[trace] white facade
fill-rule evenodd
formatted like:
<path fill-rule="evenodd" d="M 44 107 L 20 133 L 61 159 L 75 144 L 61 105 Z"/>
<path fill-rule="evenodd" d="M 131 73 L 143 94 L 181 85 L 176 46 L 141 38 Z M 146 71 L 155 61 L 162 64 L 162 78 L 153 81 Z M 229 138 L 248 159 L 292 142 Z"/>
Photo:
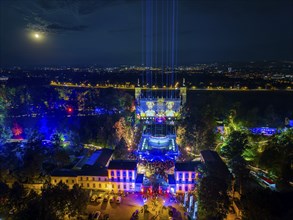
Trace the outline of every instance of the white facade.
<path fill-rule="evenodd" d="M 176 171 L 175 174 L 176 187 L 176 191 L 177 193 L 181 193 L 185 192 L 192 191 L 195 189 L 195 185 L 197 182 L 198 175 L 196 171 Z"/>

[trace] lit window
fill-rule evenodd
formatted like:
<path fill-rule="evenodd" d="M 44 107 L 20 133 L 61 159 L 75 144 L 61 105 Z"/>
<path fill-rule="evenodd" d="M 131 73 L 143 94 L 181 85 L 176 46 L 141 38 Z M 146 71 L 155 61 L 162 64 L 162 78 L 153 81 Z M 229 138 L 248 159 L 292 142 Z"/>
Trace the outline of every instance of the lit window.
<path fill-rule="evenodd" d="M 100 183 L 99 186 L 100 189 L 102 187 Z"/>
<path fill-rule="evenodd" d="M 93 183 L 93 188 L 95 188 L 95 183 Z"/>

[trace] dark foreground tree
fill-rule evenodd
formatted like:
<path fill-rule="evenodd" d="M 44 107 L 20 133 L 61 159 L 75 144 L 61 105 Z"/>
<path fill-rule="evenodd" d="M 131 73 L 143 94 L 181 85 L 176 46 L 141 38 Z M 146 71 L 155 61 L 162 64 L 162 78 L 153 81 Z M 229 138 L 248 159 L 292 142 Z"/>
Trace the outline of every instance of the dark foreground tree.
<path fill-rule="evenodd" d="M 127 145 L 123 137 L 122 137 L 119 142 L 116 146 L 116 147 L 114 151 L 114 155 L 115 159 L 126 159 L 128 158 L 128 154 Z"/>
<path fill-rule="evenodd" d="M 9 193 L 10 191 L 8 185 L 2 182 L 0 182 L 0 213 L 5 214 L 7 214 L 9 211 L 8 201 L 9 199 Z"/>
<path fill-rule="evenodd" d="M 228 186 L 226 182 L 218 178 L 212 176 L 209 176 L 205 177 L 200 181 L 198 193 L 198 213 L 199 219 L 222 219 L 226 217 L 230 203 L 229 198 L 227 193 L 228 189 Z"/>
<path fill-rule="evenodd" d="M 77 185 L 74 185 L 72 190 L 69 190 L 68 186 L 61 182 L 55 186 L 49 185 L 43 190 L 42 195 L 42 201 L 41 199 L 42 207 L 41 213 L 42 215 L 42 219 L 63 219 L 66 214 L 72 217 L 74 217 L 81 213 L 86 207 L 88 199 L 88 193 Z"/>
<path fill-rule="evenodd" d="M 276 192 L 269 190 L 264 190 L 261 189 L 257 190 L 252 190 L 242 195 L 241 200 L 241 204 L 243 212 L 243 220 L 257 220 L 261 219 L 276 220 L 287 220 L 292 219 L 293 215 L 293 202 L 292 200 L 293 192 Z"/>

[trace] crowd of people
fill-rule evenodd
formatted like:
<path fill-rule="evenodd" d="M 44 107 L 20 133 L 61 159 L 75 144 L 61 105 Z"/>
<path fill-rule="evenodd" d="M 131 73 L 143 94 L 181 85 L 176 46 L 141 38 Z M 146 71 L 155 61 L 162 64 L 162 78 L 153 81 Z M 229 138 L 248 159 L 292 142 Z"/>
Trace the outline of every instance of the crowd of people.
<path fill-rule="evenodd" d="M 141 160 L 140 163 L 142 165 L 147 169 L 149 170 L 151 174 L 157 175 L 162 178 L 166 181 L 167 181 L 168 175 L 165 171 L 169 170 L 170 169 L 175 166 L 175 162 L 173 160 L 159 161 L 155 161 Z"/>

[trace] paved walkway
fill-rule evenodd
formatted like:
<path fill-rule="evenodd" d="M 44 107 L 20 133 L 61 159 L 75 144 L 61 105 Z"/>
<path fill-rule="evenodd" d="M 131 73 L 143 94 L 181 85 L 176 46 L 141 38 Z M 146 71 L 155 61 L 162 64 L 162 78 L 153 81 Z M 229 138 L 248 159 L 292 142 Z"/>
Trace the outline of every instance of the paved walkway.
<path fill-rule="evenodd" d="M 159 196 L 157 203 L 152 203 L 155 201 L 149 198 L 146 203 L 148 206 L 148 212 L 142 212 L 144 204 L 143 199 L 141 193 L 135 193 L 122 198 L 121 204 L 111 203 L 110 202 L 90 203 L 87 208 L 87 212 L 90 213 L 94 211 L 100 211 L 104 214 L 109 214 L 111 220 L 130 220 L 133 214 L 137 209 L 139 212 L 137 220 L 149 220 L 153 219 L 160 220 L 169 220 L 169 211 L 168 206 L 174 207 L 174 214 L 173 218 L 177 220 L 184 220 L 184 208 L 177 203 L 173 202 L 170 202 L 170 198 L 169 195 Z"/>

